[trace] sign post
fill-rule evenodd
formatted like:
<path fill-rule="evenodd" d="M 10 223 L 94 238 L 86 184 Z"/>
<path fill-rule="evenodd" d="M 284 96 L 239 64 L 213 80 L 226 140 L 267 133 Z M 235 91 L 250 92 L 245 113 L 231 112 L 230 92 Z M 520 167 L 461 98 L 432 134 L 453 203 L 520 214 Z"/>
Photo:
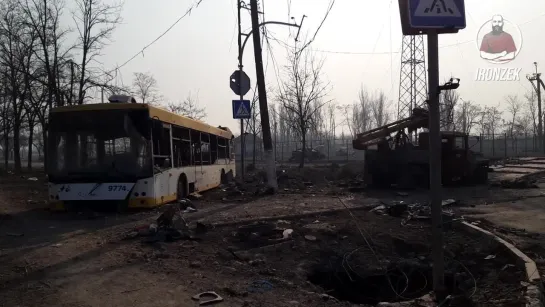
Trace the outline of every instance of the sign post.
<path fill-rule="evenodd" d="M 242 65 L 240 57 L 241 48 L 240 43 L 240 33 L 239 35 L 239 67 L 240 69 L 233 72 L 230 77 L 230 87 L 235 94 L 239 96 L 239 101 L 243 101 L 243 96 L 248 93 L 251 88 L 251 83 L 250 79 L 246 73 L 242 69 Z M 240 141 L 241 151 L 241 173 L 242 179 L 244 176 L 244 153 L 245 149 L 244 142 L 244 118 L 246 117 L 241 117 L 240 123 L 241 129 Z M 233 108 L 233 118 L 235 118 L 235 111 Z M 240 7 L 239 9 L 239 20 L 240 18 Z M 234 100 L 233 105 L 234 107 Z M 240 6 L 240 0 L 239 3 Z"/>
<path fill-rule="evenodd" d="M 440 117 L 439 100 L 439 71 L 438 34 L 455 33 L 466 27 L 465 10 L 464 0 L 398 0 L 403 33 L 405 35 L 427 35 L 428 49 L 428 70 L 429 94 L 428 98 L 429 118 L 429 144 L 430 158 L 429 162 L 430 170 L 430 201 L 432 220 L 432 249 L 433 271 L 433 288 L 437 297 L 445 296 L 444 274 L 443 230 L 442 219 L 442 190 Z"/>
<path fill-rule="evenodd" d="M 251 119 L 251 101 L 249 100 L 232 100 L 232 106 L 233 118 L 236 119 Z"/>
<path fill-rule="evenodd" d="M 250 100 L 243 100 L 241 95 L 241 100 L 232 100 L 232 113 L 234 119 L 240 119 L 241 127 L 240 144 L 241 152 L 240 156 L 241 160 L 241 177 L 244 178 L 245 141 L 244 128 L 244 119 L 251 119 L 251 104 Z"/>

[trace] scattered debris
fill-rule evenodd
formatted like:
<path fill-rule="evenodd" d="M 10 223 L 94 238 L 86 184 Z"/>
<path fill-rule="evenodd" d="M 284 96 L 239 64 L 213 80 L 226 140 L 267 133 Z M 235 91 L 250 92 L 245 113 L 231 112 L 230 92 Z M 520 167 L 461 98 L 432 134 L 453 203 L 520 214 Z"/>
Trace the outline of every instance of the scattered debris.
<path fill-rule="evenodd" d="M 389 215 L 393 217 L 398 217 L 407 216 L 402 221 L 402 225 L 406 225 L 411 220 L 427 220 L 431 218 L 431 208 L 429 204 L 412 203 L 412 204 L 402 201 L 394 201 L 390 203 L 381 202 L 382 204 L 377 206 L 369 211 L 381 215 Z M 446 207 L 456 204 L 456 200 L 450 199 L 442 200 L 443 213 L 443 223 L 448 224 L 452 222 L 456 220 L 452 211 L 445 208 Z"/>
<path fill-rule="evenodd" d="M 183 211 L 181 212 L 186 213 L 190 213 L 197 212 L 198 210 L 192 207 L 188 207 Z"/>
<path fill-rule="evenodd" d="M 34 177 L 30 177 L 26 180 L 33 181 L 38 181 L 38 178 Z"/>
<path fill-rule="evenodd" d="M 153 228 L 162 227 L 171 227 L 173 223 L 173 219 L 176 214 L 178 211 L 176 207 L 172 205 L 168 206 L 167 206 L 166 210 L 157 218 L 157 226 Z M 152 227 L 152 225 L 151 224 L 150 227 L 150 231 Z"/>
<path fill-rule="evenodd" d="M 448 200 L 443 200 L 442 203 L 443 208 L 445 206 L 455 205 L 457 203 L 456 200 L 452 199 L 446 199 Z"/>
<path fill-rule="evenodd" d="M 191 298 L 194 300 L 199 301 L 199 305 L 201 306 L 213 304 L 223 301 L 223 298 L 215 292 L 211 291 L 207 292 L 203 292 L 196 295 Z"/>
<path fill-rule="evenodd" d="M 189 212 L 193 212 L 197 211 L 197 210 L 194 204 L 190 199 L 185 198 L 178 201 L 179 208 L 180 210 L 184 210 L 184 213 Z"/>
<path fill-rule="evenodd" d="M 380 215 L 384 215 L 385 214 L 386 206 L 384 205 L 380 205 L 370 210 L 370 212 L 374 212 Z"/>
<path fill-rule="evenodd" d="M 496 257 L 496 255 L 489 255 L 487 256 L 483 259 L 488 260 L 495 259 Z"/>
<path fill-rule="evenodd" d="M 390 204 L 388 204 L 380 205 L 372 209 L 370 212 L 374 212 L 380 215 L 384 215 L 387 214 L 395 217 L 399 217 L 401 216 L 407 211 L 408 207 L 407 203 L 406 203 L 402 201 L 395 201 Z"/>
<path fill-rule="evenodd" d="M 516 267 L 512 264 L 506 264 L 501 270 L 503 271 L 509 268 L 511 268 Z"/>
<path fill-rule="evenodd" d="M 330 295 L 323 293 L 325 294 L 321 294 L 320 297 L 325 301 L 333 300 L 334 301 L 339 301 L 336 298 Z"/>
<path fill-rule="evenodd" d="M 202 195 L 197 192 L 192 192 L 194 193 L 189 194 L 189 197 L 193 199 L 199 199 L 203 197 Z"/>
<path fill-rule="evenodd" d="M 306 235 L 304 236 L 306 240 L 311 241 L 315 241 L 318 239 L 314 236 L 310 235 Z"/>
<path fill-rule="evenodd" d="M 293 229 L 286 229 L 285 231 L 284 229 L 283 235 L 283 239 L 287 239 L 291 238 L 293 233 Z"/>
<path fill-rule="evenodd" d="M 24 234 L 22 233 L 6 233 L 7 236 L 18 237 L 24 236 Z"/>
<path fill-rule="evenodd" d="M 538 188 L 537 183 L 536 185 L 537 179 L 529 176 L 521 176 L 521 177 L 511 180 L 502 180 L 499 182 L 493 183 L 492 186 L 499 187 L 506 189 L 527 189 Z"/>
<path fill-rule="evenodd" d="M 205 234 L 208 230 L 208 226 L 204 225 L 203 223 L 197 222 L 192 225 L 190 225 L 185 221 L 178 205 L 173 204 L 166 207 L 163 213 L 157 218 L 156 223 L 152 223 L 148 225 L 138 227 L 126 233 L 123 237 L 124 240 L 131 239 L 138 237 L 146 237 L 143 242 L 152 243 L 163 241 L 170 242 L 182 239 L 191 240 L 199 240 L 198 235 Z M 180 201 L 180 203 L 189 207 L 191 203 L 188 199 L 187 201 Z"/>
<path fill-rule="evenodd" d="M 248 287 L 248 292 L 253 293 L 263 293 L 269 291 L 273 289 L 273 286 L 269 281 L 265 280 L 258 280 L 258 281 L 251 282 L 253 283 Z"/>
<path fill-rule="evenodd" d="M 408 209 L 408 205 L 404 202 L 402 201 L 398 201 L 400 202 L 395 202 L 391 205 L 386 208 L 387 210 L 388 215 L 395 217 L 399 217 L 403 215 L 407 210 Z"/>

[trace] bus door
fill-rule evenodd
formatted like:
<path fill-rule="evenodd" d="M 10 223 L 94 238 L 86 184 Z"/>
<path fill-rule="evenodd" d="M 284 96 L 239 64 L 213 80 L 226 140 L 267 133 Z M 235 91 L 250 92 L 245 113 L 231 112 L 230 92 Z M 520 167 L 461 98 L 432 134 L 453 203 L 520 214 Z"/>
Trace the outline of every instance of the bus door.
<path fill-rule="evenodd" d="M 195 190 L 200 190 L 201 185 L 203 184 L 202 164 L 202 149 L 203 147 L 201 139 L 201 133 L 197 131 L 192 135 L 193 157 L 194 164 L 195 178 Z"/>

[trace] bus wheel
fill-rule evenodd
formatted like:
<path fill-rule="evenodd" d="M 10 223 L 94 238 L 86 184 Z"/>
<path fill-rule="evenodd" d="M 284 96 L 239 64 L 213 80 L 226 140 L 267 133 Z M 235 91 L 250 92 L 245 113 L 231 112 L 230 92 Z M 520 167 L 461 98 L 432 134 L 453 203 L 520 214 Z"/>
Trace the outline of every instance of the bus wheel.
<path fill-rule="evenodd" d="M 178 202 L 187 197 L 187 178 L 182 174 L 178 180 L 177 189 L 177 200 Z"/>
<path fill-rule="evenodd" d="M 224 169 L 222 169 L 221 172 L 220 183 L 223 184 L 227 184 L 228 182 L 227 176 Z"/>

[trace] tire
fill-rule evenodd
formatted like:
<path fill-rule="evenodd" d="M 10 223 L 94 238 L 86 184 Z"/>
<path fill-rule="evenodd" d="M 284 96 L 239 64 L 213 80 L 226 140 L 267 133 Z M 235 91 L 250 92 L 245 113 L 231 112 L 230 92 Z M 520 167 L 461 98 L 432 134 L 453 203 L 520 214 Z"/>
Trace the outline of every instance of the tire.
<path fill-rule="evenodd" d="M 226 184 L 228 183 L 228 179 L 224 169 L 221 170 L 220 180 L 220 184 Z"/>
<path fill-rule="evenodd" d="M 187 186 L 187 177 L 186 179 L 185 175 L 181 175 L 179 179 L 178 178 L 177 190 L 177 194 L 176 194 L 178 202 L 185 198 L 187 198 L 188 193 L 187 192 L 188 187 Z"/>
<path fill-rule="evenodd" d="M 128 211 L 129 209 L 129 204 L 128 200 L 125 200 L 117 202 L 116 207 L 116 212 L 119 213 L 124 213 Z"/>
<path fill-rule="evenodd" d="M 475 175 L 476 179 L 476 183 L 480 184 L 484 184 L 487 183 L 488 179 L 488 169 L 483 167 L 479 167 L 477 170 Z"/>

